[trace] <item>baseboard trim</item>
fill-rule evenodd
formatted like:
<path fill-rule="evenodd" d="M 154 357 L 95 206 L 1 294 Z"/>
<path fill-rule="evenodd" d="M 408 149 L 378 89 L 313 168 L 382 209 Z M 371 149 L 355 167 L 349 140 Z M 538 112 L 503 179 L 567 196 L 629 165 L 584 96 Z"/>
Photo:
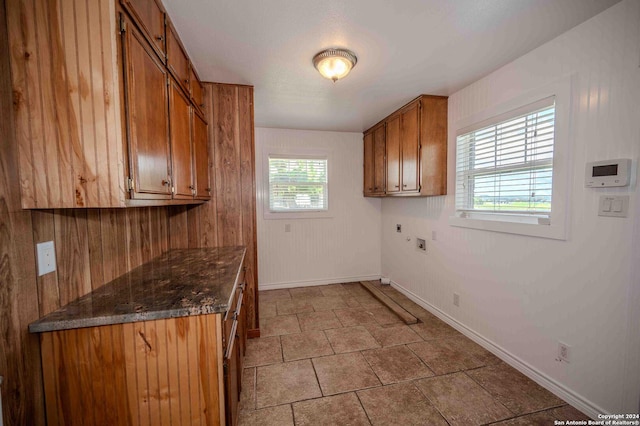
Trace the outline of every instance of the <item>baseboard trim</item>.
<path fill-rule="evenodd" d="M 251 329 L 247 330 L 247 338 L 251 339 L 260 337 L 260 329 Z"/>
<path fill-rule="evenodd" d="M 258 290 L 263 290 L 284 289 L 291 288 L 312 286 L 332 284 L 363 281 L 376 280 L 380 279 L 381 275 L 369 275 L 367 276 L 358 276 L 334 278 L 328 278 L 316 280 L 296 281 L 264 284 L 259 282 Z"/>
<path fill-rule="evenodd" d="M 609 414 L 605 410 L 559 383 L 531 365 L 455 319 L 425 300 L 403 287 L 395 281 L 391 281 L 391 285 L 410 299 L 486 349 L 511 366 L 543 387 L 594 419 L 598 419 L 598 414 Z"/>

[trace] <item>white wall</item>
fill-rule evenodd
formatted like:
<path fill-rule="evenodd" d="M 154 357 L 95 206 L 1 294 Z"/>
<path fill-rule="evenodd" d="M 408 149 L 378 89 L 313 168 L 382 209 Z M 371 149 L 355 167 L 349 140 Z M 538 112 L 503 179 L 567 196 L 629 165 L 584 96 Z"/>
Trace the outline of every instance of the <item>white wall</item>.
<path fill-rule="evenodd" d="M 362 193 L 362 168 L 363 160 L 362 133 L 355 133 L 258 128 L 255 133 L 256 147 L 257 213 L 259 289 L 290 287 L 352 281 L 379 278 L 380 274 L 381 234 L 380 226 L 381 204 L 379 199 L 363 198 Z M 327 150 L 331 152 L 329 190 L 329 206 L 332 218 L 302 219 L 265 219 L 263 203 L 268 185 L 264 170 L 263 157 L 267 148 L 285 151 L 298 148 Z M 285 232 L 285 224 L 290 224 L 291 232 Z"/>
<path fill-rule="evenodd" d="M 598 412 L 638 412 L 640 395 L 640 368 L 637 354 L 640 336 L 639 243 L 640 236 L 638 186 L 610 190 L 584 188 L 584 166 L 587 161 L 630 157 L 637 161 L 640 153 L 640 0 L 626 0 L 451 96 L 449 102 L 448 196 L 423 199 L 384 199 L 382 203 L 382 273 L 392 279 L 399 287 L 456 324 L 469 335 L 498 351 L 509 362 L 592 415 Z M 571 149 L 568 240 L 562 241 L 453 227 L 447 223 L 454 210 L 456 123 L 528 91 L 551 83 L 569 74 L 575 74 L 572 113 Z M 629 217 L 625 219 L 597 217 L 598 196 L 612 193 L 631 194 Z M 572 347 L 571 364 L 556 362 L 558 339 Z M 428 254 L 421 254 L 413 248 L 415 235 L 428 238 Z M 460 308 L 453 307 L 453 292 L 460 293 Z M 396 223 L 403 224 L 403 234 L 395 233 Z M 431 240 L 432 231 L 436 231 L 436 241 Z"/>

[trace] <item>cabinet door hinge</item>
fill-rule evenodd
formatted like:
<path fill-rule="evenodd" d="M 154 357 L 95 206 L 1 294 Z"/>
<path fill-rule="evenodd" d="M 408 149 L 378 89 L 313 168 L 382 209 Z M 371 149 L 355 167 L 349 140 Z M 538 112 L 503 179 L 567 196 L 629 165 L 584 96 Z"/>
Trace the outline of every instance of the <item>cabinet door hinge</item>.
<path fill-rule="evenodd" d="M 172 186 L 171 189 L 171 193 L 174 194 L 175 194 L 175 186 Z"/>
<path fill-rule="evenodd" d="M 126 22 L 122 14 L 120 14 L 119 19 L 119 33 L 122 34 L 125 32 L 126 32 Z"/>
<path fill-rule="evenodd" d="M 134 183 L 132 178 L 128 177 L 126 178 L 126 182 L 127 190 L 129 191 L 133 191 L 134 189 Z"/>

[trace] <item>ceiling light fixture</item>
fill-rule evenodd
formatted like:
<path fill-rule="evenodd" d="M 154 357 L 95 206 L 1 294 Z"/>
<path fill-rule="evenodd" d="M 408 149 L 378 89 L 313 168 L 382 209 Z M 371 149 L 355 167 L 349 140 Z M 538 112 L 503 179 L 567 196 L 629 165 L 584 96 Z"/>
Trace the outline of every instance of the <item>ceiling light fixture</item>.
<path fill-rule="evenodd" d="M 339 79 L 346 77 L 357 62 L 357 58 L 353 52 L 345 49 L 327 49 L 320 52 L 314 56 L 313 61 L 314 66 L 322 76 L 335 82 Z"/>

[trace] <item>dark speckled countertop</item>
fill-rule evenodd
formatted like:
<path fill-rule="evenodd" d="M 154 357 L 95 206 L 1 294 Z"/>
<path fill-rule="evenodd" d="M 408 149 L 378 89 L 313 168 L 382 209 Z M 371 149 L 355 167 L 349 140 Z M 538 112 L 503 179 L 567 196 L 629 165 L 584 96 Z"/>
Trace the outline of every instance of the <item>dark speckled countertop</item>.
<path fill-rule="evenodd" d="M 142 321 L 196 315 L 227 312 L 245 254 L 245 247 L 231 247 L 172 250 L 138 267 L 80 298 L 30 324 L 29 329 L 31 333 Z"/>

